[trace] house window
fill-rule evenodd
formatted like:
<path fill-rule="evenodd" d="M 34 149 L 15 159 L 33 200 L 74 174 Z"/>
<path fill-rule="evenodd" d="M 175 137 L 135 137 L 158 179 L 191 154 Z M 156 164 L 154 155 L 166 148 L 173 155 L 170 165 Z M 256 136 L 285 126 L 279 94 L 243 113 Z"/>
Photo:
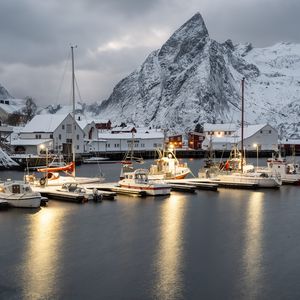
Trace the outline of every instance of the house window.
<path fill-rule="evenodd" d="M 66 143 L 71 144 L 72 144 L 72 139 L 66 139 Z"/>
<path fill-rule="evenodd" d="M 107 144 L 107 148 L 110 148 L 110 144 Z"/>
<path fill-rule="evenodd" d="M 261 129 L 260 131 L 261 135 L 263 132 Z"/>
<path fill-rule="evenodd" d="M 271 134 L 271 130 L 269 130 L 269 134 Z"/>
<path fill-rule="evenodd" d="M 77 150 L 79 149 L 79 145 L 76 146 Z"/>
<path fill-rule="evenodd" d="M 144 142 L 143 144 L 142 142 L 141 147 L 144 148 L 145 146 Z"/>
<path fill-rule="evenodd" d="M 79 140 L 79 134 L 77 134 L 77 140 Z"/>
<path fill-rule="evenodd" d="M 155 143 L 154 142 L 153 147 L 157 147 L 157 143 Z"/>
<path fill-rule="evenodd" d="M 65 129 L 65 125 L 63 123 L 62 128 L 63 131 Z"/>
<path fill-rule="evenodd" d="M 58 137 L 59 139 L 60 141 L 61 139 L 61 135 L 60 133 Z"/>
<path fill-rule="evenodd" d="M 67 124 L 66 132 L 68 133 L 72 133 L 72 125 L 71 124 Z"/>
<path fill-rule="evenodd" d="M 53 139 L 53 134 L 50 134 L 50 138 Z"/>
<path fill-rule="evenodd" d="M 35 137 L 37 139 L 41 139 L 41 134 L 36 134 Z"/>

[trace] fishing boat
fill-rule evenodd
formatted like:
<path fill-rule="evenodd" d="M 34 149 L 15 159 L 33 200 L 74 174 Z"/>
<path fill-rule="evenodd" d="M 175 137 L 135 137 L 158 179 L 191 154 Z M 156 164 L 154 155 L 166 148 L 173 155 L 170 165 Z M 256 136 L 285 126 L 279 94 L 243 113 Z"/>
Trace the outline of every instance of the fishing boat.
<path fill-rule="evenodd" d="M 30 208 L 36 208 L 40 207 L 41 203 L 41 195 L 39 192 L 35 192 L 31 189 L 30 185 L 21 181 L 14 181 L 8 180 L 0 184 L 0 199 L 8 202 L 9 206 L 15 207 Z"/>
<path fill-rule="evenodd" d="M 187 175 L 191 173 L 190 169 L 188 168 L 187 163 L 181 163 L 176 157 L 174 150 L 170 148 L 167 151 L 163 150 L 157 150 L 158 154 L 158 159 L 156 159 L 155 164 L 151 165 L 149 171 L 149 178 L 152 179 L 184 179 Z"/>
<path fill-rule="evenodd" d="M 123 188 L 144 192 L 147 195 L 155 196 L 162 195 L 169 195 L 171 191 L 171 186 L 163 182 L 161 182 L 149 180 L 148 175 L 148 170 L 144 169 L 135 169 L 137 170 L 129 171 L 124 171 L 123 173 L 123 177 L 124 178 L 119 181 L 119 186 Z"/>
<path fill-rule="evenodd" d="M 277 152 L 271 156 L 273 157 L 267 160 L 267 167 L 257 169 L 257 172 L 274 172 L 278 173 L 281 177 L 282 183 L 285 184 L 289 184 L 300 185 L 300 177 L 299 168 L 298 164 L 292 163 L 288 163 L 286 159 L 282 157 L 280 152 Z"/>
<path fill-rule="evenodd" d="M 273 172 L 259 172 L 255 171 L 254 166 L 246 163 L 244 152 L 244 91 L 244 77 L 242 80 L 242 106 L 241 110 L 242 114 L 241 119 L 241 151 L 239 151 L 236 146 L 231 153 L 234 154 L 224 163 L 218 164 L 214 164 L 209 160 L 209 165 L 205 166 L 204 169 L 200 170 L 198 176 L 201 178 L 206 178 L 206 180 L 211 180 L 214 182 L 218 181 L 224 186 L 232 187 L 237 188 L 278 188 L 281 186 L 282 182 L 280 174 Z"/>

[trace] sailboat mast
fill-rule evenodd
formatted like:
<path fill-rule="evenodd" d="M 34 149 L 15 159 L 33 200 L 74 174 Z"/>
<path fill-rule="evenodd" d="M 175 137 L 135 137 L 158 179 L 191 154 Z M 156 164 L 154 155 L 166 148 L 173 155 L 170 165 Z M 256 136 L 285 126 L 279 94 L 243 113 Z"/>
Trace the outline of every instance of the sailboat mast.
<path fill-rule="evenodd" d="M 77 48 L 77 46 L 71 46 L 71 50 L 72 66 L 72 115 L 73 119 L 72 130 L 72 161 L 74 165 L 73 176 L 74 178 L 75 176 L 75 79 L 74 60 L 74 48 Z"/>
<path fill-rule="evenodd" d="M 242 96 L 241 113 L 241 171 L 243 174 L 243 170 L 244 154 L 244 84 L 245 78 L 243 78 L 242 81 Z"/>

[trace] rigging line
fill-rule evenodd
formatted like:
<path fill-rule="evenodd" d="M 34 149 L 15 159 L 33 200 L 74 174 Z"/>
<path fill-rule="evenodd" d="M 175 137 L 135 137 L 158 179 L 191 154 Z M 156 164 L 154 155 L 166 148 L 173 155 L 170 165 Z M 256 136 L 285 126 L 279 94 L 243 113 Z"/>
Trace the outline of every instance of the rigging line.
<path fill-rule="evenodd" d="M 75 75 L 75 81 L 76 91 L 77 91 L 80 102 L 82 102 L 82 100 L 79 88 L 78 83 Z"/>
<path fill-rule="evenodd" d="M 65 64 L 63 74 L 61 79 L 60 82 L 58 90 L 56 96 L 55 104 L 60 103 L 59 98 L 61 95 L 62 86 L 65 79 L 66 74 L 68 69 L 68 67 L 70 56 L 71 55 L 68 50 L 68 52 L 67 57 L 65 61 Z"/>

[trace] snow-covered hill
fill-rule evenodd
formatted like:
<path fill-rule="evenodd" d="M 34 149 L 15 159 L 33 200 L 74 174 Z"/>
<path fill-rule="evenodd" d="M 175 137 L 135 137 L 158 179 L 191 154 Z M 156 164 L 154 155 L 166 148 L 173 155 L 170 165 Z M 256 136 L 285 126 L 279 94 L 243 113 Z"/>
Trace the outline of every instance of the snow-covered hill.
<path fill-rule="evenodd" d="M 210 38 L 208 31 L 201 15 L 197 13 L 177 30 L 159 49 L 152 52 L 147 58 L 144 63 L 116 85 L 110 97 L 100 104 L 85 105 L 81 104 L 80 112 L 90 117 L 108 119 L 115 123 L 127 122 L 167 129 L 171 132 L 181 132 L 194 129 L 196 125 L 206 122 L 239 122 L 240 118 L 241 88 L 241 79 L 245 76 L 245 120 L 249 123 L 269 123 L 279 129 L 282 136 L 291 137 L 299 137 L 300 122 L 299 118 L 300 108 L 300 45 L 289 43 L 280 43 L 268 48 L 253 48 L 251 44 L 242 44 L 234 45 L 230 40 L 220 43 Z M 49 107 L 46 111 L 58 112 L 67 109 Z"/>

